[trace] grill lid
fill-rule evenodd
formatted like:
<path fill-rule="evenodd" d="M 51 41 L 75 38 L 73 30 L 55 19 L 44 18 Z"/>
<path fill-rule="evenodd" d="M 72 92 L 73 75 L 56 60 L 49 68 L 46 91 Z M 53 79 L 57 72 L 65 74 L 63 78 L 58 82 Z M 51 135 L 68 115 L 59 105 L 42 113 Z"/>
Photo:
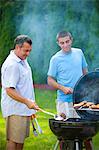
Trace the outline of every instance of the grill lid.
<path fill-rule="evenodd" d="M 74 88 L 73 95 L 73 99 L 74 103 L 79 103 L 83 101 L 92 102 L 95 104 L 99 104 L 99 71 L 93 71 L 95 72 L 91 72 L 81 77 L 76 84 Z M 99 111 L 95 112 L 97 111 L 91 110 L 91 112 L 89 108 L 89 111 L 87 108 L 86 112 L 90 114 L 94 114 L 94 115 L 98 116 L 99 119 Z M 83 112 L 81 113 L 86 113 L 84 112 Z"/>

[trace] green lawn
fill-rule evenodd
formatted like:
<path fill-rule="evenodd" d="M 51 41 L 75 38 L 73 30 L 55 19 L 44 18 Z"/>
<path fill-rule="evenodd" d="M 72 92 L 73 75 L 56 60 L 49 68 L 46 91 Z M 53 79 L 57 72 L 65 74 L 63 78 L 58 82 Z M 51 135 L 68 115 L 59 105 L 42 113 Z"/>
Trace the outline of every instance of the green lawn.
<path fill-rule="evenodd" d="M 49 118 L 51 118 L 52 117 L 41 112 L 39 112 L 38 114 L 37 112 L 37 117 L 39 124 L 43 131 L 43 134 L 39 134 L 36 138 L 33 134 L 32 130 L 32 126 L 31 124 L 30 133 L 30 137 L 26 139 L 24 147 L 24 150 L 53 150 L 54 146 L 54 144 L 55 144 L 57 140 L 56 138 L 51 131 L 48 124 Z M 36 92 L 36 99 L 39 106 L 45 110 L 48 111 L 55 113 L 56 113 L 55 102 L 55 100 L 56 96 L 55 91 L 46 90 L 42 90 L 36 89 L 35 94 Z M 1 111 L 0 114 L 0 150 L 5 150 L 6 145 L 5 138 L 5 123 L 3 117 L 2 119 Z M 99 134 L 97 134 L 93 139 L 94 147 L 96 148 L 93 150 L 99 150 Z"/>

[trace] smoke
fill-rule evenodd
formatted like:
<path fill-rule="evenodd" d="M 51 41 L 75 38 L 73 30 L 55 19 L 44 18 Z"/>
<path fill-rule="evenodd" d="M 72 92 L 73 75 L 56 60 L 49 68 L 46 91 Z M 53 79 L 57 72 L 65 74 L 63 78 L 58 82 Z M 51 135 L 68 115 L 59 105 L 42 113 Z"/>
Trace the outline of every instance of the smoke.
<path fill-rule="evenodd" d="M 29 61 L 34 73 L 34 77 L 35 75 L 38 81 L 39 79 L 37 78 L 39 74 L 43 74 L 46 72 L 42 73 L 42 71 L 44 64 L 44 46 L 46 31 L 45 21 L 44 14 L 41 14 L 42 9 L 41 6 L 40 1 L 34 1 L 34 4 L 33 1 L 27 1 L 26 5 L 25 3 L 24 11 L 24 15 L 23 19 L 22 24 L 21 23 L 19 30 L 20 28 L 20 34 L 26 34 L 30 36 L 33 42 L 33 49 L 29 58 Z"/>
<path fill-rule="evenodd" d="M 99 41 L 98 36 L 96 36 L 98 29 L 97 22 L 96 25 L 93 21 L 95 15 L 97 19 L 98 18 L 96 15 L 94 3 L 92 0 L 88 0 L 84 1 L 80 0 L 49 0 L 26 0 L 24 4 L 24 8 L 22 20 L 20 25 L 18 29 L 18 33 L 22 34 L 26 34 L 32 38 L 33 44 L 33 49 L 29 58 L 29 62 L 33 70 L 34 77 L 36 82 L 39 80 L 44 81 L 46 81 L 49 62 L 51 56 L 59 50 L 59 48 L 56 43 L 56 35 L 58 31 L 65 30 L 69 31 L 73 34 L 74 40 L 73 46 L 81 48 L 84 52 L 85 53 L 90 70 L 92 70 L 97 67 L 98 67 L 98 45 Z"/>
<path fill-rule="evenodd" d="M 63 18 L 61 18 L 61 13 L 63 13 L 62 15 L 64 16 L 64 10 L 61 10 L 61 8 L 59 5 L 57 10 L 56 7 L 55 9 L 57 2 L 61 3 L 59 2 L 61 1 L 54 1 L 56 2 L 51 1 L 47 1 L 41 0 L 43 1 L 38 0 L 34 0 L 32 1 L 28 0 L 25 4 L 24 9 L 24 13 L 22 23 L 20 24 L 19 31 L 17 31 L 21 34 L 26 34 L 30 36 L 32 38 L 33 42 L 33 49 L 29 58 L 29 61 L 33 70 L 34 74 L 35 77 L 36 75 L 36 80 L 38 80 L 40 79 L 39 75 L 41 76 L 41 80 L 46 80 L 47 76 L 49 61 L 52 55 L 53 54 L 57 51 L 56 36 L 56 35 L 58 31 L 58 25 L 61 24 L 60 26 L 64 25 L 63 24 L 62 22 Z M 49 10 L 52 8 L 54 10 Z"/>

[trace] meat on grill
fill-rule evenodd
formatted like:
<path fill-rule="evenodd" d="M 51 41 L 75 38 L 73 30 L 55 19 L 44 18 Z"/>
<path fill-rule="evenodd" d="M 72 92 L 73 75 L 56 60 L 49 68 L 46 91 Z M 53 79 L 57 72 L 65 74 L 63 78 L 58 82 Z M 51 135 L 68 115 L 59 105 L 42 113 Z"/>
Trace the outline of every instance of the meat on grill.
<path fill-rule="evenodd" d="M 74 104 L 74 108 L 76 108 L 76 109 L 81 107 L 82 106 L 84 108 L 88 108 L 92 106 L 93 105 L 95 104 L 92 102 L 83 101 L 77 104 Z"/>

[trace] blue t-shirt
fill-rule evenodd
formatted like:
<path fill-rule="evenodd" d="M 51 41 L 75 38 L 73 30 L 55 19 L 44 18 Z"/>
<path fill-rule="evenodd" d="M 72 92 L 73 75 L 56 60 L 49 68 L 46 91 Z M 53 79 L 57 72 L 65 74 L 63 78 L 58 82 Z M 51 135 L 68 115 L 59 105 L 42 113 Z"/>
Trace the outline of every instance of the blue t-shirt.
<path fill-rule="evenodd" d="M 84 56 L 82 51 L 81 50 L 76 48 L 72 48 L 71 51 L 67 52 L 67 53 L 61 50 L 58 52 L 53 56 L 52 57 L 50 61 L 50 64 L 48 72 L 48 76 L 50 76 L 56 79 L 58 83 L 62 85 L 67 87 L 74 88 L 75 84 L 78 80 L 83 74 L 82 69 L 87 68 L 87 64 Z M 57 100 L 59 101 L 68 102 L 72 102 L 72 94 L 66 94 L 68 95 L 64 94 L 61 90 L 58 90 L 57 93 Z"/>

